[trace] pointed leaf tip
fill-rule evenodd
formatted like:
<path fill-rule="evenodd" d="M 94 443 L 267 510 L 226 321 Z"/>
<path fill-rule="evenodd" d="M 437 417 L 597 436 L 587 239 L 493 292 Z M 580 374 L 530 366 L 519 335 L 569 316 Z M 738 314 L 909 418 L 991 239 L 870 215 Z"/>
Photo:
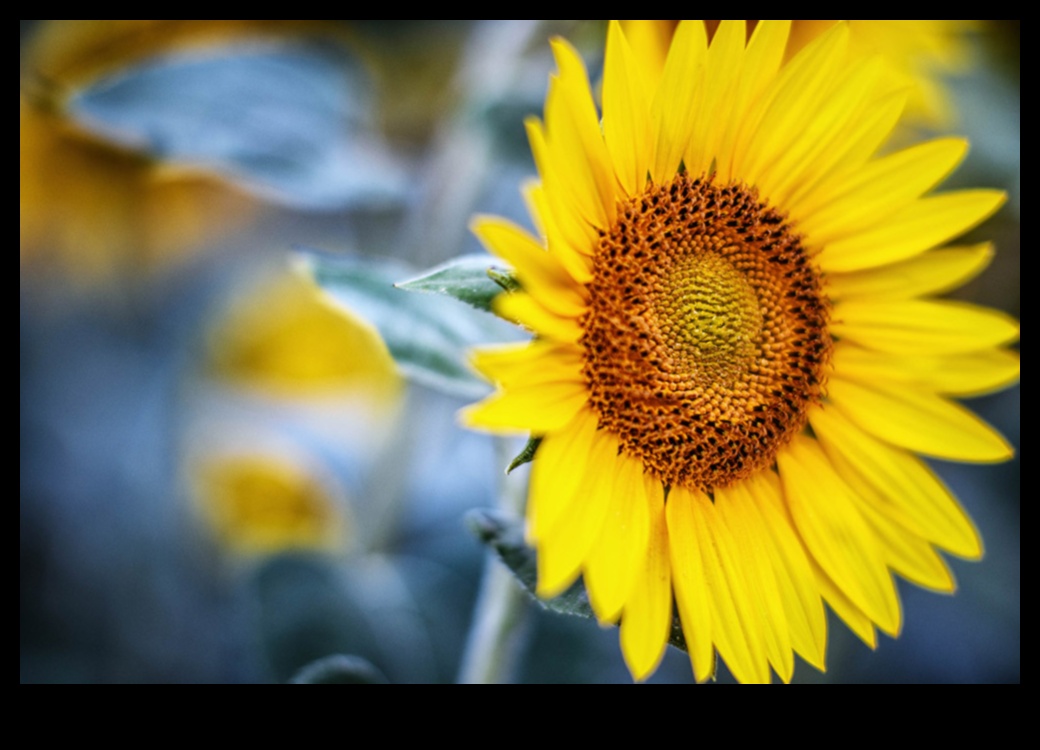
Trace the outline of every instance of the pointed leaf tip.
<path fill-rule="evenodd" d="M 542 440 L 542 437 L 531 437 L 528 442 L 520 453 L 511 461 L 506 470 L 507 475 L 517 468 L 532 461 Z"/>
<path fill-rule="evenodd" d="M 512 272 L 504 272 L 493 267 L 487 269 L 487 275 L 504 290 L 508 292 L 519 291 L 521 287 L 515 276 Z"/>
<path fill-rule="evenodd" d="M 490 312 L 492 300 L 504 290 L 511 291 L 518 287 L 510 269 L 495 265 L 495 261 L 488 255 L 470 255 L 456 258 L 407 280 L 395 283 L 395 287 L 402 290 L 444 295 L 460 300 L 478 309 Z"/>

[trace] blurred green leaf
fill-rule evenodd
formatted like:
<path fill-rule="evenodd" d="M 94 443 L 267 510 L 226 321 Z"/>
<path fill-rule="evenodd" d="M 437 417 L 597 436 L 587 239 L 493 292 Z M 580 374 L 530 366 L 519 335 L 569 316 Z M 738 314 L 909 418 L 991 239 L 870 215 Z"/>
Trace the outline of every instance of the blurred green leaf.
<path fill-rule="evenodd" d="M 595 617 L 583 584 L 579 581 L 557 597 L 547 600 L 535 596 L 537 577 L 536 552 L 524 542 L 523 521 L 499 511 L 475 508 L 466 515 L 467 524 L 475 535 L 494 550 L 528 592 L 546 609 L 559 613 L 594 619 Z M 670 644 L 684 651 L 686 647 L 679 619 L 674 617 L 669 638 Z"/>
<path fill-rule="evenodd" d="M 246 44 L 231 45 L 209 53 L 159 56 L 104 78 L 76 93 L 69 105 L 82 124 L 101 135 L 167 161 L 211 167 L 272 199 L 307 209 L 334 210 L 346 207 L 395 205 L 404 200 L 407 183 L 404 168 L 378 137 L 371 121 L 372 88 L 362 61 L 345 47 L 312 39 L 287 41 L 264 48 Z"/>
<path fill-rule="evenodd" d="M 491 312 L 491 301 L 507 287 L 497 279 L 512 279 L 511 271 L 500 266 L 496 268 L 494 259 L 486 255 L 469 255 L 456 258 L 406 281 L 398 282 L 395 286 L 403 290 L 444 295 L 463 301 L 478 309 Z"/>
<path fill-rule="evenodd" d="M 360 603 L 346 592 L 334 568 L 319 556 L 299 553 L 271 556 L 252 572 L 256 598 L 255 620 L 259 645 L 274 681 L 283 682 L 297 675 L 302 665 L 310 664 L 330 654 L 349 652 L 374 653 L 377 648 L 375 639 L 364 618 Z"/>
<path fill-rule="evenodd" d="M 405 293 L 393 285 L 396 280 L 413 275 L 412 270 L 401 264 L 384 260 L 379 261 L 347 256 L 332 256 L 314 251 L 299 251 L 299 262 L 334 301 L 375 325 L 402 371 L 409 377 L 427 386 L 465 398 L 481 398 L 491 390 L 491 386 L 466 364 L 467 350 L 477 345 L 518 339 L 516 328 L 495 317 L 439 295 L 418 295 Z"/>
<path fill-rule="evenodd" d="M 301 668 L 290 680 L 290 684 L 387 684 L 387 678 L 367 661 L 358 656 L 335 654 L 317 660 Z"/>

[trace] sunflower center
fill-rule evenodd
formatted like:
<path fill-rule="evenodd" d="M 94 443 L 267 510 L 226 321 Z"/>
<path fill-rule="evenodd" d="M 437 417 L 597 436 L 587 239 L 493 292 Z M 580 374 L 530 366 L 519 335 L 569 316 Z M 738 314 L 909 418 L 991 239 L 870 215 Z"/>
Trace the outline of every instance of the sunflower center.
<path fill-rule="evenodd" d="M 754 290 L 744 275 L 720 254 L 705 254 L 700 257 L 692 257 L 676 267 L 670 277 L 664 280 L 662 293 L 650 296 L 652 312 L 658 323 L 663 347 L 672 362 L 704 387 L 717 383 L 730 383 L 746 371 L 756 353 L 754 344 L 762 325 L 762 317 Z"/>
<path fill-rule="evenodd" d="M 667 184 L 649 187 L 644 194 L 618 206 L 618 220 L 601 238 L 595 255 L 589 309 L 583 319 L 584 376 L 602 427 L 619 436 L 623 450 L 637 457 L 666 484 L 709 489 L 729 485 L 772 463 L 777 451 L 806 425 L 808 407 L 820 399 L 832 342 L 827 330 L 828 310 L 817 270 L 783 216 L 758 200 L 755 191 L 736 183 L 719 187 L 709 179 L 690 180 L 683 174 Z"/>

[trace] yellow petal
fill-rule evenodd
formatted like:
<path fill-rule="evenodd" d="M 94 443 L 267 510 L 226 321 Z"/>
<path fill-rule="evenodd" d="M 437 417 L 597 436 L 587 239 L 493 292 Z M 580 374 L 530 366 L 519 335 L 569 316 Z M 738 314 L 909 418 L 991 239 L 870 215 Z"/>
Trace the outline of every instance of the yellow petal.
<path fill-rule="evenodd" d="M 1019 337 L 1018 322 L 1003 312 L 958 301 L 940 300 L 902 300 L 880 301 L 853 298 L 835 304 L 831 329 L 837 337 L 858 343 L 867 348 L 898 354 L 949 354 L 985 349 L 1012 342 Z"/>
<path fill-rule="evenodd" d="M 764 171 L 782 157 L 816 116 L 823 103 L 823 98 L 831 89 L 848 41 L 848 27 L 844 24 L 840 24 L 808 45 L 796 58 L 782 68 L 774 86 L 772 97 L 762 103 L 763 112 L 754 132 L 748 133 L 748 146 L 746 159 L 734 165 L 734 171 L 750 184 L 757 185 Z M 753 112 L 747 116 L 753 120 L 758 119 Z"/>
<path fill-rule="evenodd" d="M 511 388 L 497 392 L 484 400 L 460 410 L 458 417 L 461 424 L 469 428 L 503 434 L 524 434 L 530 432 L 541 434 L 562 429 L 588 400 L 588 393 L 583 383 L 571 382 L 550 382 Z"/>
<path fill-rule="evenodd" d="M 615 622 L 630 597 L 646 558 L 650 534 L 650 498 L 664 492 L 658 481 L 644 475 L 642 462 L 622 454 L 615 458 L 613 470 L 615 480 L 610 489 L 610 506 L 599 538 L 589 555 L 584 578 L 592 608 L 601 622 Z"/>
<path fill-rule="evenodd" d="M 499 295 L 492 301 L 492 309 L 502 318 L 520 324 L 533 332 L 561 342 L 577 342 L 581 336 L 582 330 L 577 320 L 568 316 L 562 316 L 547 309 L 531 295 L 523 292 L 513 292 Z"/>
<path fill-rule="evenodd" d="M 774 572 L 775 556 L 770 553 L 771 540 L 751 497 L 747 480 L 725 489 L 715 489 L 715 513 L 731 536 L 740 555 L 740 564 L 744 572 L 752 609 L 760 615 L 759 621 L 766 653 L 770 662 L 783 682 L 790 682 L 794 667 L 791 640 L 785 609 L 777 582 L 778 575 Z"/>
<path fill-rule="evenodd" d="M 916 389 L 877 383 L 868 385 L 833 376 L 828 385 L 829 401 L 864 430 L 892 444 L 923 454 L 949 460 L 973 462 L 1000 462 L 1013 457 L 1013 449 L 1001 435 L 967 409 L 942 397 Z"/>
<path fill-rule="evenodd" d="M 884 631 L 894 635 L 900 629 L 900 609 L 895 589 L 872 530 L 866 524 L 856 507 L 849 487 L 834 470 L 816 441 L 804 436 L 797 436 L 777 457 L 785 498 L 800 535 L 814 558 L 839 588 Z"/>
<path fill-rule="evenodd" d="M 608 153 L 604 143 L 584 64 L 575 50 L 565 40 L 559 38 L 552 40 L 552 48 L 560 75 L 551 80 L 545 106 L 545 116 L 549 153 L 569 202 L 586 221 L 599 228 L 609 227 L 613 222 L 617 194 Z"/>
<path fill-rule="evenodd" d="M 759 613 L 755 610 L 744 574 L 740 551 L 731 534 L 718 517 L 716 508 L 706 495 L 691 494 L 696 536 L 703 561 L 714 627 L 713 636 L 720 655 L 738 681 L 745 683 L 769 683 L 770 675 L 764 640 L 764 626 Z"/>
<path fill-rule="evenodd" d="M 885 560 L 891 569 L 917 585 L 944 593 L 953 593 L 956 589 L 956 584 L 952 574 L 947 565 L 929 544 L 876 511 L 865 506 L 862 509 L 864 516 L 874 528 L 883 544 Z"/>
<path fill-rule="evenodd" d="M 546 202 L 544 187 L 541 181 L 536 178 L 528 178 L 521 183 L 521 192 L 530 218 L 539 236 L 544 242 L 548 231 L 547 226 L 552 220 L 551 213 Z"/>
<path fill-rule="evenodd" d="M 969 230 L 997 211 L 1006 199 L 1006 193 L 994 190 L 964 190 L 935 195 L 919 199 L 885 219 L 878 227 L 857 233 L 826 245 L 817 259 L 821 268 L 827 273 L 848 272 L 904 260 L 943 243 Z"/>
<path fill-rule="evenodd" d="M 713 621 L 709 601 L 711 594 L 706 576 L 696 527 L 698 522 L 694 506 L 701 501 L 700 493 L 676 486 L 671 489 L 666 506 L 666 511 L 675 596 L 682 624 L 684 636 L 696 679 L 701 683 L 714 675 L 715 670 Z"/>
<path fill-rule="evenodd" d="M 704 67 L 707 57 L 707 36 L 704 22 L 699 21 L 681 21 L 676 30 L 667 58 L 664 71 L 652 107 L 652 122 L 657 124 L 654 157 L 652 164 L 652 176 L 655 182 L 662 183 L 674 177 L 682 159 L 694 120 L 698 113 L 703 93 L 700 83 L 704 75 Z"/>
<path fill-rule="evenodd" d="M 931 251 L 913 259 L 890 265 L 858 272 L 830 274 L 826 280 L 827 294 L 833 299 L 857 297 L 869 297 L 872 301 L 883 300 L 906 299 L 923 295 L 943 293 L 960 286 L 977 275 L 988 266 L 994 254 L 993 245 L 987 242 L 969 246 L 950 247 Z"/>
<path fill-rule="evenodd" d="M 662 75 L 675 28 L 677 22 L 666 20 L 621 20 L 621 25 L 636 60 L 641 66 L 650 91 L 656 90 Z"/>
<path fill-rule="evenodd" d="M 549 533 L 575 498 L 586 489 L 582 484 L 592 472 L 601 469 L 590 463 L 598 419 L 591 410 L 581 409 L 565 427 L 544 436 L 536 454 L 532 467 L 527 512 L 527 532 L 528 542 L 536 542 Z"/>
<path fill-rule="evenodd" d="M 551 255 L 555 257 L 577 283 L 584 284 L 592 279 L 592 262 L 589 254 L 592 248 L 578 249 L 573 248 L 559 227 L 542 184 L 536 181 L 530 181 L 525 185 L 524 196 L 528 203 L 529 211 L 545 242 Z M 583 232 L 582 237 L 583 243 L 588 239 Z"/>
<path fill-rule="evenodd" d="M 543 597 L 555 596 L 567 589 L 577 577 L 591 549 L 598 539 L 610 505 L 611 491 L 610 487 L 614 479 L 613 472 L 603 469 L 612 465 L 617 456 L 617 439 L 600 429 L 593 434 L 584 478 L 579 480 L 573 496 L 562 508 L 541 513 L 542 519 L 539 527 L 537 564 L 538 568 L 537 593 Z M 547 519 L 545 515 L 556 516 Z"/>
<path fill-rule="evenodd" d="M 731 168 L 739 150 L 742 158 L 744 143 L 739 136 L 748 116 L 748 111 L 773 81 L 782 61 L 791 25 L 790 20 L 762 20 L 756 25 L 744 54 L 742 71 L 732 95 L 733 100 L 732 125 L 722 133 L 716 156 L 718 174 L 725 181 L 736 179 Z"/>
<path fill-rule="evenodd" d="M 635 680 L 644 681 L 657 667 L 665 652 L 672 624 L 673 610 L 668 536 L 663 491 L 659 490 L 649 495 L 650 536 L 647 554 L 631 595 L 625 606 L 620 628 L 620 642 L 626 663 Z"/>
<path fill-rule="evenodd" d="M 831 199 L 826 206 L 799 220 L 799 230 L 806 233 L 809 245 L 821 246 L 853 235 L 874 226 L 918 198 L 945 178 L 963 159 L 967 152 L 968 144 L 965 139 L 947 138 L 923 143 L 870 162 L 848 179 L 845 184 L 836 187 Z"/>
<path fill-rule="evenodd" d="M 575 345 L 558 343 L 540 339 L 526 342 L 515 342 L 479 348 L 470 352 L 470 360 L 475 369 L 500 386 L 506 389 L 519 386 L 558 382 L 583 382 L 581 371 L 583 360 L 581 350 Z"/>
<path fill-rule="evenodd" d="M 747 44 L 744 60 L 744 67 L 739 85 L 739 100 L 746 104 L 756 100 L 774 79 L 781 66 L 792 22 L 788 20 L 762 20 L 757 23 Z M 743 113 L 744 107 L 738 105 L 737 113 L 738 119 Z"/>
<path fill-rule="evenodd" d="M 544 126 L 538 118 L 528 117 L 524 122 L 533 157 L 543 185 L 542 193 L 545 207 L 543 215 L 547 231 L 557 230 L 561 238 L 563 247 L 588 255 L 592 254 L 596 246 L 597 234 L 594 226 L 583 218 L 576 209 L 570 196 L 572 188 L 564 180 L 549 148 Z"/>
<path fill-rule="evenodd" d="M 816 582 L 824 598 L 833 610 L 860 639 L 872 649 L 876 649 L 877 641 L 876 632 L 873 621 L 834 583 L 818 563 L 811 559 L 811 565 L 816 575 Z"/>
<path fill-rule="evenodd" d="M 878 149 L 898 122 L 906 101 L 906 91 L 897 91 L 877 99 L 871 98 L 866 100 L 866 108 L 857 114 L 827 147 L 820 151 L 810 172 L 784 197 L 784 205 L 794 219 L 808 214 L 829 200 L 835 188 L 858 170 Z"/>
<path fill-rule="evenodd" d="M 982 554 L 981 540 L 971 521 L 946 487 L 924 463 L 905 451 L 888 445 L 869 436 L 835 409 L 826 407 L 810 412 L 810 424 L 829 456 L 840 455 L 887 501 L 915 524 L 917 532 L 930 541 L 959 556 L 977 560 Z"/>
<path fill-rule="evenodd" d="M 748 479 L 744 484 L 751 501 L 742 500 L 741 509 L 759 515 L 763 545 L 771 559 L 778 592 L 782 601 L 793 647 L 808 662 L 823 672 L 825 668 L 826 634 L 826 619 L 819 590 L 802 541 L 798 538 L 783 501 L 779 478 L 772 470 L 766 470 Z"/>
<path fill-rule="evenodd" d="M 932 547 L 916 530 L 916 525 L 883 497 L 839 454 L 828 453 L 828 457 L 853 491 L 857 507 L 868 524 L 873 530 L 886 564 L 894 571 L 918 585 L 944 592 L 953 592 L 955 584 L 951 573 L 941 558 Z"/>
<path fill-rule="evenodd" d="M 603 136 L 617 179 L 625 193 L 632 197 L 645 188 L 652 147 L 649 103 L 647 97 L 647 82 L 617 21 L 611 21 L 606 42 L 603 81 Z"/>
<path fill-rule="evenodd" d="M 808 120 L 785 149 L 759 176 L 756 184 L 774 205 L 786 207 L 788 198 L 805 184 L 814 182 L 829 163 L 825 156 L 835 150 L 844 150 L 846 139 L 856 132 L 868 109 L 877 99 L 878 84 L 882 76 L 881 65 L 872 61 L 866 61 L 836 81 L 832 90 L 826 91 L 816 106 L 816 114 Z M 800 212 L 791 216 L 798 216 L 800 229 L 802 220 L 811 214 Z"/>
<path fill-rule="evenodd" d="M 1020 360 L 1018 352 L 1004 349 L 985 349 L 980 351 L 945 355 L 897 355 L 865 349 L 847 342 L 839 342 L 835 345 L 832 360 L 835 369 L 850 379 L 863 383 L 884 382 L 903 383 L 939 393 L 957 396 L 975 396 L 1004 388 L 1019 380 Z"/>
<path fill-rule="evenodd" d="M 549 310 L 563 317 L 579 317 L 585 312 L 586 306 L 584 287 L 575 283 L 557 260 L 523 229 L 509 221 L 497 217 L 479 216 L 470 222 L 472 230 L 489 251 L 511 264 L 515 270 L 522 287 Z"/>
<path fill-rule="evenodd" d="M 696 176 L 708 172 L 716 156 L 722 136 L 729 129 L 734 104 L 733 91 L 741 75 L 746 35 L 746 22 L 742 20 L 720 21 L 708 51 L 704 77 L 700 84 L 703 88 L 699 112 L 690 122 L 689 138 L 683 153 L 683 160 L 688 173 Z"/>

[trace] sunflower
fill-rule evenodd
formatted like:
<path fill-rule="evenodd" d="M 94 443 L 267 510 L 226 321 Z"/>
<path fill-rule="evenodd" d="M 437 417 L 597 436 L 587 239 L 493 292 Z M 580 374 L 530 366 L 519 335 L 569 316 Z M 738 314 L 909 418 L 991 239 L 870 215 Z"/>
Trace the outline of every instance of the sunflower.
<path fill-rule="evenodd" d="M 559 72 L 550 79 L 543 121 L 528 119 L 527 129 L 540 179 L 526 193 L 541 239 L 500 218 L 476 218 L 473 230 L 490 250 L 513 265 L 523 291 L 499 296 L 496 311 L 537 334 L 531 342 L 477 350 L 473 364 L 498 385 L 497 393 L 461 412 L 463 424 L 477 429 L 542 437 L 531 471 L 526 534 L 538 553 L 538 595 L 552 598 L 582 576 L 595 614 L 604 623 L 620 621 L 621 650 L 635 680 L 649 677 L 661 660 L 677 610 L 697 680 L 714 675 L 716 652 L 742 682 L 790 681 L 795 653 L 822 671 L 826 637 L 824 601 L 871 647 L 878 629 L 895 637 L 902 623 L 892 572 L 938 591 L 953 591 L 954 579 L 936 548 L 966 558 L 980 558 L 983 549 L 973 523 L 919 454 L 954 461 L 999 462 L 1013 455 L 1007 440 L 950 398 L 1005 387 L 1018 377 L 1017 323 L 1000 312 L 931 297 L 980 272 L 993 252 L 987 244 L 934 249 L 989 217 L 1005 200 L 999 190 L 930 191 L 965 157 L 967 142 L 947 137 L 876 158 L 902 110 L 906 92 L 891 92 L 878 61 L 847 56 L 849 28 L 841 23 L 783 62 L 791 22 L 759 22 L 748 39 L 744 22 L 721 22 L 710 44 L 703 22 L 683 22 L 677 28 L 660 77 L 652 81 L 616 22 L 608 27 L 600 119 L 582 60 L 563 39 L 551 43 Z"/>
<path fill-rule="evenodd" d="M 234 38 L 251 30 L 244 24 L 155 21 L 41 21 L 26 35 L 21 57 L 20 104 L 20 254 L 23 274 L 62 274 L 70 281 L 90 286 L 134 275 L 167 271 L 251 221 L 258 212 L 259 202 L 219 175 L 199 166 L 164 162 L 142 149 L 128 147 L 100 134 L 76 115 L 75 98 L 102 79 L 150 56 Z"/>

